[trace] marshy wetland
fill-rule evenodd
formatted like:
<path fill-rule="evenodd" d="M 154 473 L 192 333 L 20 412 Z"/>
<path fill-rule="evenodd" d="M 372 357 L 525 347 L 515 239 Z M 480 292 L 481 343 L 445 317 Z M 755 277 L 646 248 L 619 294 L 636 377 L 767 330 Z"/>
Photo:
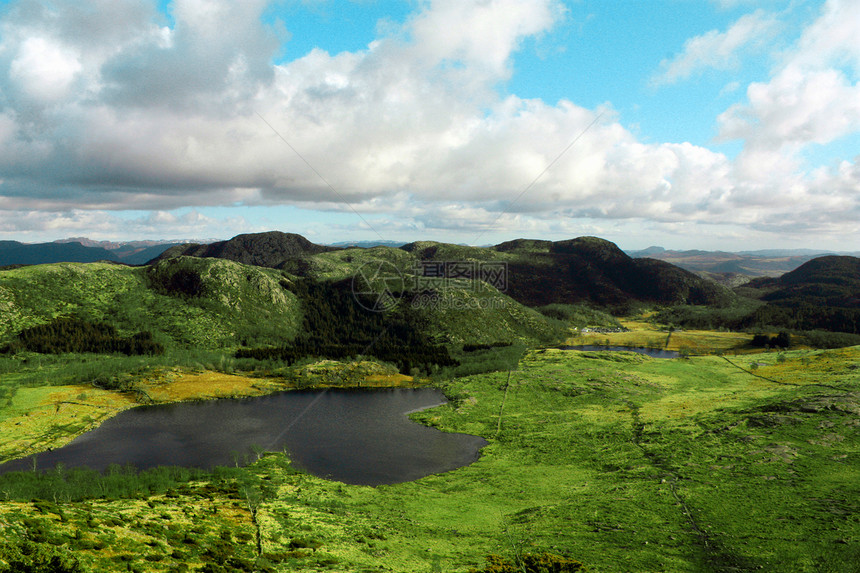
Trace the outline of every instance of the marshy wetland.
<path fill-rule="evenodd" d="M 475 464 L 399 484 L 368 487 L 319 478 L 297 469 L 283 452 L 263 452 L 250 466 L 201 472 L 157 470 L 136 474 L 115 466 L 97 478 L 70 470 L 0 476 L 0 517 L 11 540 L 43 539 L 46 552 L 73 549 L 76 560 L 92 570 L 187 571 L 225 563 L 238 570 L 463 571 L 482 566 L 486 555 L 549 552 L 578 559 L 594 571 L 852 571 L 860 555 L 860 348 L 800 350 L 660 359 L 624 352 L 574 352 L 550 349 L 529 351 L 512 371 L 478 374 L 436 383 L 449 399 L 448 404 L 411 414 L 412 419 L 444 431 L 482 436 L 489 442 Z M 16 432 L 15 416 L 2 421 L 4 437 Z M 61 404 L 52 415 L 61 416 L 70 405 Z"/>

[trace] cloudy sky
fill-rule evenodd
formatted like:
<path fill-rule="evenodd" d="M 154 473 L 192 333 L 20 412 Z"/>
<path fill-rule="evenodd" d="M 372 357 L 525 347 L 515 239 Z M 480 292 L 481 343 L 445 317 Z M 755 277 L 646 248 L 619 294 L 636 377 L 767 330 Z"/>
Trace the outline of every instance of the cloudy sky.
<path fill-rule="evenodd" d="M 24 0 L 0 3 L 0 238 L 31 242 L 78 236 L 100 239 L 206 239 L 274 229 L 300 233 L 317 242 L 370 239 L 427 240 L 488 244 L 519 237 L 558 239 L 597 234 L 630 249 L 659 245 L 669 248 L 744 249 L 791 247 L 860 251 L 860 3 L 856 0 L 416 0 L 395 2 L 379 0 L 173 0 Z"/>

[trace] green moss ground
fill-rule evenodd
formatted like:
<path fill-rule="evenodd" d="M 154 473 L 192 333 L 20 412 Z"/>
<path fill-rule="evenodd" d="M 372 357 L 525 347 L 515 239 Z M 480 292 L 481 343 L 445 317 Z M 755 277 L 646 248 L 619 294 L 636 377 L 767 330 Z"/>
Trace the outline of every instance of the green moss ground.
<path fill-rule="evenodd" d="M 239 541 L 238 534 L 259 528 L 264 571 L 467 571 L 482 564 L 485 554 L 549 551 L 579 559 L 598 572 L 643 571 L 857 571 L 860 544 L 860 347 L 833 351 L 800 351 L 662 360 L 625 353 L 585 353 L 551 350 L 528 352 L 515 372 L 483 374 L 456 379 L 444 384 L 451 403 L 413 416 L 440 429 L 484 435 L 490 442 L 474 465 L 409 483 L 377 487 L 351 486 L 292 472 L 281 454 L 264 457 L 247 470 L 247 483 L 225 507 L 236 501 L 257 509 L 231 524 L 210 525 L 196 494 L 179 492 L 160 506 L 161 498 L 110 502 L 117 512 L 134 511 L 139 523 L 158 522 L 160 512 L 194 511 L 185 528 L 201 522 L 203 549 L 186 558 L 193 568 L 201 568 L 219 527 L 229 529 L 236 559 L 257 559 L 255 540 Z M 151 570 L 178 570 L 184 561 L 175 556 L 170 535 L 154 528 L 146 534 L 163 557 Z M 77 553 L 97 570 L 123 570 L 128 564 L 83 548 Z M 0 520 L 17 523 L 9 513 L 33 511 L 32 504 L 3 503 Z M 67 516 L 86 511 L 88 502 L 63 502 Z M 62 548 L 73 541 L 50 537 L 53 525 L 42 534 Z M 25 535 L 18 526 L 12 537 Z M 58 536 L 67 526 L 57 523 Z"/>

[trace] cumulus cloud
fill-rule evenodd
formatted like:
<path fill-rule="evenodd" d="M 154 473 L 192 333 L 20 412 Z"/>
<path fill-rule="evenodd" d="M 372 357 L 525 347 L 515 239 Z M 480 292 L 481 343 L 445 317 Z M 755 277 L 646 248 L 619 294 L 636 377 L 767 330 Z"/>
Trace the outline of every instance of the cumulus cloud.
<path fill-rule="evenodd" d="M 823 145 L 860 130 L 860 45 L 856 40 L 860 27 L 860 4 L 851 1 L 827 0 L 818 18 L 804 30 L 796 46 L 785 54 L 768 81 L 751 83 L 747 88 L 745 101 L 732 106 L 718 117 L 721 140 L 743 140 L 744 149 L 737 161 L 739 172 L 743 178 L 759 181 L 773 179 L 775 172 L 787 176 L 803 167 L 798 153 L 811 144 Z M 840 176 L 831 170 L 831 177 L 836 181 Z"/>
<path fill-rule="evenodd" d="M 765 46 L 778 24 L 775 18 L 761 9 L 743 16 L 724 32 L 713 30 L 686 41 L 682 52 L 673 58 L 664 60 L 660 64 L 661 72 L 652 79 L 652 85 L 672 84 L 708 69 L 730 69 L 739 65 L 741 51 Z"/>
<path fill-rule="evenodd" d="M 63 46 L 41 37 L 34 37 L 26 39 L 20 46 L 17 55 L 10 65 L 9 76 L 30 97 L 40 101 L 49 102 L 59 100 L 67 94 L 75 78 L 80 71 L 82 66 L 76 55 L 65 50 Z"/>
<path fill-rule="evenodd" d="M 245 220 L 225 221 L 167 213 L 182 207 L 242 205 L 294 205 L 318 210 L 357 211 L 387 229 L 433 229 L 483 233 L 493 227 L 518 228 L 523 233 L 601 231 L 620 220 L 651 220 L 667 226 L 701 222 L 767 226 L 780 217 L 797 220 L 798 206 L 814 199 L 826 208 L 856 213 L 857 170 L 854 163 L 806 173 L 785 147 L 829 141 L 857 130 L 856 35 L 845 30 L 858 4 L 831 2 L 770 80 L 749 86 L 746 102 L 730 108 L 719 118 L 723 138 L 743 138 L 746 148 L 739 160 L 684 142 L 644 143 L 622 125 L 610 102 L 594 110 L 564 100 L 556 104 L 499 93 L 497 86 L 510 78 L 512 57 L 526 38 L 548 32 L 568 16 L 560 0 L 436 0 L 419 3 L 414 14 L 360 51 L 331 54 L 319 49 L 276 65 L 279 33 L 262 22 L 266 1 L 177 0 L 170 5 L 171 22 L 145 0 L 55 1 L 18 0 L 0 21 L 0 231 L 9 235 L 30 225 L 81 235 L 90 227 L 110 239 L 118 228 L 139 235 L 218 236 L 218 229 L 253 230 Z M 725 32 L 714 32 L 689 40 L 682 55 L 664 64 L 663 81 L 677 81 L 707 67 L 726 67 L 776 24 L 760 10 L 740 19 Z M 156 214 L 130 220 L 109 213 L 130 210 Z M 576 144 L 559 157 L 575 137 Z"/>
<path fill-rule="evenodd" d="M 824 144 L 860 129 L 860 84 L 850 79 L 840 70 L 834 68 L 805 70 L 793 64 L 785 67 L 769 83 L 752 83 L 747 90 L 747 102 L 733 106 L 718 118 L 721 125 L 721 137 L 728 139 L 742 139 L 754 147 L 775 148 L 813 143 Z"/>
<path fill-rule="evenodd" d="M 517 0 L 499 0 L 491 2 L 464 2 L 460 0 L 433 0 L 431 9 L 422 12 L 412 19 L 409 25 L 409 32 L 417 52 L 434 64 L 438 62 L 461 62 L 470 67 L 470 73 L 474 73 L 475 67 L 496 78 L 505 76 L 508 72 L 511 53 L 517 48 L 520 39 L 548 30 L 566 10 L 561 3 L 543 1 L 528 3 Z"/>
<path fill-rule="evenodd" d="M 225 224 L 237 233 L 248 232 L 258 232 L 270 230 L 253 225 L 241 217 L 216 218 L 204 215 L 194 209 L 182 214 L 164 211 L 155 211 L 129 218 L 120 216 L 113 211 L 73 209 L 65 211 L 32 210 L 26 211 L 0 211 L 0 233 L 13 237 L 34 236 L 41 240 L 59 237 L 80 236 L 95 236 L 109 240 L 148 239 L 168 239 L 192 241 L 199 241 L 221 238 Z"/>

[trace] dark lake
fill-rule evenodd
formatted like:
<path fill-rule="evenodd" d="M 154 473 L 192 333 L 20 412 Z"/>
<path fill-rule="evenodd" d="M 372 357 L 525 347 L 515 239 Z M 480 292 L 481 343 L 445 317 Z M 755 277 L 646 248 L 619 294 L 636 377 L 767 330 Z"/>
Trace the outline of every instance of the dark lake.
<path fill-rule="evenodd" d="M 672 351 L 657 349 L 634 347 L 595 345 L 584 345 L 582 346 L 564 346 L 559 349 L 566 350 L 591 351 L 626 351 L 640 353 L 656 358 L 678 358 L 680 354 L 676 351 Z"/>
<path fill-rule="evenodd" d="M 465 434 L 446 433 L 413 422 L 405 415 L 409 412 L 445 403 L 444 395 L 436 389 L 376 389 L 354 390 L 293 391 L 255 398 L 233 399 L 138 407 L 121 413 L 61 448 L 36 455 L 37 468 L 50 469 L 60 462 L 69 467 L 85 466 L 101 470 L 112 464 L 131 464 L 141 469 L 165 465 L 207 468 L 244 462 L 252 458 L 255 447 L 270 451 L 287 451 L 294 465 L 318 476 L 353 484 L 376 485 L 403 482 L 461 467 L 477 460 L 480 449 L 488 443 L 482 438 Z M 32 469 L 32 457 L 0 464 L 0 473 Z"/>

